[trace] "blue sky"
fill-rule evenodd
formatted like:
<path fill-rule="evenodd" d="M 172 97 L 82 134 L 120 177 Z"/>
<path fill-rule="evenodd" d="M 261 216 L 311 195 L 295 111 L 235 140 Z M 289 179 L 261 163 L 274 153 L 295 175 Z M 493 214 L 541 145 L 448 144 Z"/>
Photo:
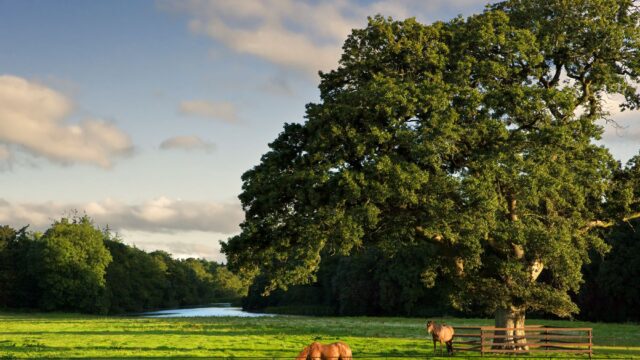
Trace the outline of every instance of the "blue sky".
<path fill-rule="evenodd" d="M 236 233 L 243 215 L 237 197 L 241 188 L 240 174 L 255 165 L 286 122 L 303 122 L 305 103 L 317 100 L 317 70 L 329 70 L 336 67 L 341 45 L 351 28 L 365 26 L 367 16 L 379 13 L 401 19 L 412 15 L 426 23 L 481 11 L 486 1 L 467 0 L 401 1 L 291 1 L 287 0 L 241 1 L 123 1 L 56 1 L 0 0 L 0 224 L 29 225 L 39 230 L 74 209 L 91 216 L 100 227 L 107 224 L 120 233 L 124 241 L 145 249 L 163 249 L 180 256 L 197 256 L 221 261 L 218 242 Z M 632 125 L 637 113 L 619 114 L 612 105 L 612 116 L 626 127 L 619 129 L 607 128 L 604 141 L 618 159 L 625 161 L 640 148 L 640 127 Z"/>

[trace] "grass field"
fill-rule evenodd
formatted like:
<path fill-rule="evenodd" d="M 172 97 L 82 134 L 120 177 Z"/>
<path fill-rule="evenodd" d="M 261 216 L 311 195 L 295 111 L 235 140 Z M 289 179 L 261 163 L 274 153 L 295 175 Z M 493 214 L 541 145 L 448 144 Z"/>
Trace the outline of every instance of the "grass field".
<path fill-rule="evenodd" d="M 0 358 L 30 358 L 45 357 L 68 358 L 116 358 L 121 357 L 136 358 L 238 357 L 294 358 L 304 345 L 314 340 L 329 342 L 340 340 L 346 341 L 354 350 L 354 358 L 407 356 L 417 358 L 434 356 L 432 345 L 424 329 L 425 319 L 387 318 L 321 318 L 290 316 L 282 316 L 270 318 L 187 318 L 159 319 L 124 317 L 102 317 L 68 314 L 16 314 L 0 313 Z M 572 327 L 594 327 L 595 357 L 640 358 L 640 325 L 630 324 L 609 324 L 540 320 L 528 320 L 528 324 L 541 324 Z M 447 323 L 454 325 L 492 325 L 492 320 L 460 319 L 446 319 Z M 454 356 L 460 358 L 478 355 L 461 353 Z"/>

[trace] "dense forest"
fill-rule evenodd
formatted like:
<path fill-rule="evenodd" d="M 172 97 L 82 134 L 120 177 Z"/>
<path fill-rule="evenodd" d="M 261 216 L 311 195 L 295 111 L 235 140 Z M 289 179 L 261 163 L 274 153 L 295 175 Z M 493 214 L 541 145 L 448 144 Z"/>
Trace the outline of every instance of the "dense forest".
<path fill-rule="evenodd" d="M 243 299 L 243 306 L 249 310 L 311 315 L 372 315 L 395 316 L 485 316 L 481 308 L 461 312 L 451 307 L 447 294 L 451 285 L 446 283 L 438 283 L 432 288 L 425 287 L 424 282 L 429 279 L 421 279 L 421 270 L 431 260 L 420 255 L 415 249 L 400 248 L 393 258 L 386 257 L 374 247 L 369 247 L 351 256 L 324 254 L 316 280 L 314 284 L 292 286 L 287 291 L 279 290 L 273 292 L 268 296 L 261 296 L 266 282 L 263 276 L 256 279 L 249 289 L 248 296 Z M 611 249 L 604 257 L 594 252 L 591 256 L 591 262 L 583 267 L 584 281 L 578 293 L 571 295 L 581 310 L 575 318 L 592 321 L 640 322 L 640 220 L 633 220 L 616 225 L 605 238 Z M 542 313 L 533 316 L 549 316 Z"/>
<path fill-rule="evenodd" d="M 169 254 L 163 251 L 146 252 L 123 243 L 120 239 L 109 231 L 97 229 L 87 216 L 62 219 L 53 223 L 44 233 L 28 231 L 28 227 L 14 229 L 6 225 L 0 227 L 0 308 L 15 309 L 31 309 L 43 311 L 68 311 L 103 314 L 115 314 L 135 312 L 146 310 L 205 304 L 222 300 L 237 299 L 244 294 L 245 285 L 223 265 L 202 259 L 175 259 Z"/>

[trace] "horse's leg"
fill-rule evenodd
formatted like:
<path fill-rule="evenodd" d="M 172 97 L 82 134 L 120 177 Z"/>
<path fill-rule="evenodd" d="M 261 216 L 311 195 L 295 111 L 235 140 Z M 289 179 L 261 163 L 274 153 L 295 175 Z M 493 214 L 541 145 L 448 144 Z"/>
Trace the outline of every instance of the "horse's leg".
<path fill-rule="evenodd" d="M 453 342 L 452 340 L 448 340 L 450 341 L 446 342 L 447 347 L 447 351 L 449 355 L 452 355 L 453 353 Z"/>
<path fill-rule="evenodd" d="M 433 341 L 434 349 L 434 355 L 435 355 L 437 347 L 436 346 L 436 341 L 434 337 Z"/>

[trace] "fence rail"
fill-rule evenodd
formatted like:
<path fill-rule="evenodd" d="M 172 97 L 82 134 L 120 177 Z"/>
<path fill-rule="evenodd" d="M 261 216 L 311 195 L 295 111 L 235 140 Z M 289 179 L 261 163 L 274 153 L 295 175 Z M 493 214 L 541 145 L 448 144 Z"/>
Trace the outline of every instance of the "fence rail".
<path fill-rule="evenodd" d="M 550 327 L 539 325 L 534 325 L 521 328 L 502 328 L 490 326 L 459 326 L 455 329 L 462 332 L 454 334 L 454 342 L 457 351 L 470 352 L 480 352 L 481 357 L 489 353 L 503 354 L 552 353 L 587 354 L 591 359 L 593 355 L 593 339 L 592 328 L 568 328 Z"/>

